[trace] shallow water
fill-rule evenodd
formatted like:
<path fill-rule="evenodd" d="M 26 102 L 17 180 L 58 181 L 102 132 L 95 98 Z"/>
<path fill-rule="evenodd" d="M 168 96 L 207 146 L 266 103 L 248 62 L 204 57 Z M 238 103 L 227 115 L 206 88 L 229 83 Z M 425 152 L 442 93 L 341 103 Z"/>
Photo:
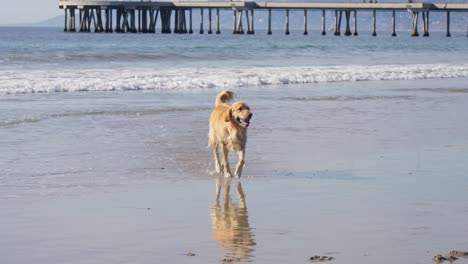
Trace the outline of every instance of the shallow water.
<path fill-rule="evenodd" d="M 7 263 L 128 263 L 213 263 L 229 259 L 236 262 L 275 263 L 306 263 L 312 255 L 329 255 L 335 257 L 334 263 L 430 263 L 433 255 L 455 249 L 466 250 L 468 229 L 465 224 L 468 219 L 467 155 L 468 149 L 466 114 L 468 110 L 466 80 L 450 80 L 370 82 L 278 86 L 236 89 L 239 98 L 250 104 L 254 115 L 250 131 L 243 179 L 227 182 L 214 176 L 211 150 L 207 148 L 207 120 L 217 91 L 200 91 L 188 93 L 129 92 L 81 93 L 9 96 L 1 102 L 2 113 L 10 112 L 1 127 L 0 221 L 0 254 Z M 184 254 L 194 252 L 193 258 Z M 217 199 L 217 182 L 220 192 Z"/>

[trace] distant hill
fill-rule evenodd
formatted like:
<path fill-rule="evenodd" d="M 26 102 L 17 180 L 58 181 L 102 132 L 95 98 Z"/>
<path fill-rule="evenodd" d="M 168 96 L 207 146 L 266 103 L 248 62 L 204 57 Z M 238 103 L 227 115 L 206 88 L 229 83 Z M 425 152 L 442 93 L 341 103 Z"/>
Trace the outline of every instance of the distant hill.
<path fill-rule="evenodd" d="M 63 27 L 64 23 L 64 15 L 59 15 L 33 24 L 30 26 L 45 27 Z"/>
<path fill-rule="evenodd" d="M 64 23 L 64 15 L 60 15 L 53 17 L 39 22 L 31 23 L 22 23 L 12 24 L 0 25 L 1 26 L 23 27 L 63 27 Z M 77 20 L 78 22 L 78 17 Z"/>

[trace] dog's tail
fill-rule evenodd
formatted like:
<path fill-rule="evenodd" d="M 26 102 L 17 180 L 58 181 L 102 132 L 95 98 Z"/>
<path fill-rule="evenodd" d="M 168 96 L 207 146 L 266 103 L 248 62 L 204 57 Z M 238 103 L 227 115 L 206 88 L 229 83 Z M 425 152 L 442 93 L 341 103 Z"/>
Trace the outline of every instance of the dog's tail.
<path fill-rule="evenodd" d="M 235 93 L 231 91 L 227 90 L 225 90 L 217 95 L 215 103 L 215 106 L 218 106 L 222 104 L 225 104 L 230 101 L 235 97 Z"/>

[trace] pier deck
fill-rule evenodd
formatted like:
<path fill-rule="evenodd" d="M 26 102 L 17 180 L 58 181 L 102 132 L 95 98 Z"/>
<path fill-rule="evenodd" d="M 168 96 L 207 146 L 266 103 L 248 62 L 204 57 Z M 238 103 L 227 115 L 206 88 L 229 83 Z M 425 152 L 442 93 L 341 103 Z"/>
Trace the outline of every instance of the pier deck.
<path fill-rule="evenodd" d="M 334 35 L 340 35 L 341 22 L 343 12 L 345 16 L 346 30 L 344 36 L 357 35 L 357 11 L 373 11 L 372 35 L 376 36 L 376 11 L 392 11 L 392 36 L 396 36 L 395 27 L 395 12 L 412 12 L 412 27 L 411 32 L 412 36 L 419 36 L 417 29 L 419 14 L 422 13 L 423 36 L 429 36 L 429 12 L 446 12 L 447 36 L 450 36 L 450 12 L 468 12 L 468 3 L 433 3 L 429 2 L 409 3 L 383 3 L 303 2 L 275 2 L 237 1 L 109 1 L 83 0 L 59 0 L 59 8 L 65 9 L 65 21 L 64 31 L 76 32 L 75 10 L 79 10 L 79 32 L 90 32 L 93 26 L 95 32 L 132 32 L 155 33 L 158 16 L 160 20 L 161 33 L 193 33 L 193 17 L 192 10 L 197 8 L 200 12 L 200 34 L 204 34 L 203 23 L 204 9 L 208 10 L 208 34 L 212 34 L 212 10 L 216 10 L 216 33 L 220 34 L 219 21 L 219 10 L 233 10 L 233 34 L 244 34 L 243 19 L 247 30 L 247 34 L 254 34 L 254 10 L 261 10 L 268 11 L 268 34 L 271 34 L 271 10 L 284 10 L 286 14 L 285 33 L 289 35 L 289 10 L 304 10 L 304 34 L 307 34 L 307 10 L 322 10 L 322 35 L 325 35 L 325 10 L 331 10 L 335 12 L 334 23 Z M 350 23 L 351 11 L 354 15 L 354 34 L 350 29 Z M 115 27 L 111 26 L 115 15 Z"/>

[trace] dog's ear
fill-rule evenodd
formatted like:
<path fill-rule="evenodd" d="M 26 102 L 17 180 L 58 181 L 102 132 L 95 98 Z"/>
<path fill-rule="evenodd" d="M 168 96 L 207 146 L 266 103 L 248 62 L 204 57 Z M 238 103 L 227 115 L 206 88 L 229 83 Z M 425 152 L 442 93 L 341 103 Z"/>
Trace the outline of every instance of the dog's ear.
<path fill-rule="evenodd" d="M 225 122 L 230 122 L 232 117 L 232 111 L 230 108 L 225 115 Z"/>

